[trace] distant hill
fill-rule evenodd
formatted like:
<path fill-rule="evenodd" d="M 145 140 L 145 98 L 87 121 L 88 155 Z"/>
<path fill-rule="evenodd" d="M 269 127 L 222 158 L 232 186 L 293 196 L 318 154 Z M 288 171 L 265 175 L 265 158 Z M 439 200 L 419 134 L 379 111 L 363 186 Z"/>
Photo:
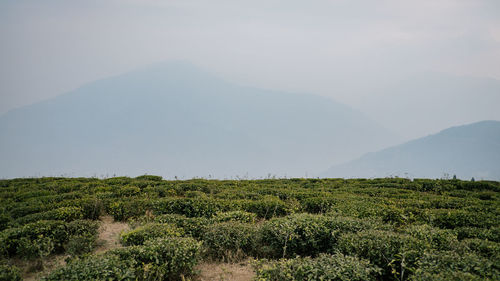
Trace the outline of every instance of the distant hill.
<path fill-rule="evenodd" d="M 224 81 L 186 62 L 172 62 L 157 65 L 88 84 L 56 98 L 8 112 L 0 117 L 0 177 L 64 175 L 70 176 L 135 175 L 150 173 L 167 176 L 189 177 L 265 176 L 269 173 L 281 176 L 300 176 L 320 170 L 334 161 L 339 163 L 358 156 L 364 151 L 379 149 L 395 139 L 392 134 L 359 112 L 327 98 L 311 95 L 278 92 L 235 85 Z"/>
<path fill-rule="evenodd" d="M 367 154 L 356 160 L 343 164 L 334 166 L 321 175 L 328 177 L 377 177 L 398 176 L 440 178 L 447 174 L 451 177 L 456 174 L 458 178 L 469 179 L 473 177 L 477 179 L 500 179 L 500 121 L 483 121 L 477 123 L 449 128 L 436 134 L 421 138 L 376 152 Z"/>

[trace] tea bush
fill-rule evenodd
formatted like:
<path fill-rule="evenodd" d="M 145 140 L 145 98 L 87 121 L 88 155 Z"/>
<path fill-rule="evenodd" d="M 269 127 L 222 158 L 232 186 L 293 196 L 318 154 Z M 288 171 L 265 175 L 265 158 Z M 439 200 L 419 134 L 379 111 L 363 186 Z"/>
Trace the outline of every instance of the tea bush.
<path fill-rule="evenodd" d="M 213 222 L 212 220 L 204 217 L 200 217 L 188 218 L 182 215 L 174 214 L 163 214 L 165 215 L 160 215 L 154 218 L 154 221 L 158 223 L 167 223 L 176 225 L 178 227 L 183 229 L 186 235 L 193 236 L 191 237 L 197 238 L 201 237 L 206 230 L 207 226 Z"/>
<path fill-rule="evenodd" d="M 492 280 L 498 280 L 500 273 L 500 265 L 489 260 L 476 255 L 472 253 L 466 253 L 460 254 L 450 251 L 425 251 L 416 264 L 416 268 L 413 275 L 410 278 L 410 280 Z"/>
<path fill-rule="evenodd" d="M 285 217 L 272 219 L 264 223 L 260 230 L 261 244 L 265 255 L 276 257 L 292 257 L 296 255 L 307 256 L 329 251 L 335 247 L 338 236 L 342 233 L 354 231 L 359 231 L 371 228 L 376 226 L 372 222 L 338 216 L 330 216 L 306 214 L 296 214 Z"/>
<path fill-rule="evenodd" d="M 20 281 L 22 280 L 21 276 L 20 271 L 17 267 L 8 265 L 6 264 L 0 264 L 0 281 Z"/>
<path fill-rule="evenodd" d="M 304 200 L 303 200 L 301 204 L 304 211 L 310 213 L 325 213 L 329 212 L 332 208 L 332 207 L 336 205 L 337 201 L 337 199 L 335 198 L 321 197 L 315 197 L 311 198 L 308 198 Z"/>
<path fill-rule="evenodd" d="M 70 255 L 73 256 L 78 256 L 92 252 L 93 250 L 96 246 L 96 236 L 94 235 L 72 235 L 64 245 L 65 252 Z"/>
<path fill-rule="evenodd" d="M 64 244 L 68 241 L 70 237 L 77 235 L 87 235 L 95 237 L 97 231 L 98 223 L 87 221 L 75 221 L 68 223 L 61 221 L 43 221 L 29 223 L 21 227 L 16 228 L 12 228 L 5 230 L 0 233 L 0 245 L 1 253 L 5 256 L 13 256 L 17 254 L 22 257 L 30 258 L 37 257 L 43 252 L 45 256 L 51 253 L 60 252 L 64 251 Z"/>
<path fill-rule="evenodd" d="M 466 239 L 461 242 L 461 247 L 463 247 L 456 252 L 461 253 L 468 253 L 473 252 L 480 256 L 484 257 L 500 265 L 500 243 L 495 242 L 491 241 L 474 238 L 470 239 Z"/>
<path fill-rule="evenodd" d="M 135 269 L 139 280 L 180 280 L 181 276 L 193 274 L 193 269 L 199 259 L 201 243 L 191 238 L 171 237 L 166 238 L 160 238 L 146 241 L 143 246 L 133 246 L 115 250 L 110 253 L 118 256 L 123 260 L 133 260 L 137 262 Z"/>
<path fill-rule="evenodd" d="M 126 220 L 133 217 L 137 217 L 145 214 L 146 210 L 150 209 L 151 205 L 147 200 L 143 199 L 135 199 L 137 200 L 119 201 L 114 201 L 109 204 L 106 211 L 111 215 L 112 215 L 115 220 L 122 221 Z"/>
<path fill-rule="evenodd" d="M 117 280 L 181 280 L 181 276 L 193 274 L 193 269 L 197 262 L 199 257 L 200 243 L 190 238 L 160 238 L 145 242 L 143 246 L 133 246 L 114 250 L 102 255 L 93 255 L 71 261 L 67 266 L 58 269 L 42 280 L 48 281 L 79 280 L 94 280 L 98 281 Z"/>
<path fill-rule="evenodd" d="M 459 243 L 457 237 L 453 232 L 449 230 L 445 230 L 429 226 L 430 225 L 411 225 L 403 229 L 403 232 L 415 238 L 424 243 L 424 247 L 431 249 L 444 250 L 451 250 L 457 247 Z"/>
<path fill-rule="evenodd" d="M 136 261 L 131 259 L 122 259 L 115 255 L 106 255 L 102 256 L 91 256 L 80 259 L 76 259 L 72 261 L 64 267 L 55 270 L 46 277 L 41 280 L 45 281 L 97 281 L 118 280 L 129 281 L 142 280 L 137 278 L 136 271 Z"/>
<path fill-rule="evenodd" d="M 351 256 L 348 256 L 338 253 L 333 255 L 327 254 L 321 254 L 316 258 L 304 257 L 306 258 L 283 259 L 276 261 L 261 260 L 254 265 L 256 273 L 256 280 L 283 281 L 308 280 L 312 281 L 333 280 L 346 280 L 357 281 L 378 280 L 380 269 L 372 264 L 368 261 Z"/>
<path fill-rule="evenodd" d="M 40 213 L 31 214 L 17 219 L 15 223 L 22 225 L 32 222 L 43 220 L 60 220 L 69 222 L 75 220 L 83 218 L 83 210 L 79 207 L 62 207 L 60 208 Z"/>
<path fill-rule="evenodd" d="M 256 243 L 257 229 L 256 225 L 232 221 L 228 221 L 209 225 L 202 237 L 204 245 L 208 250 L 209 255 L 217 259 L 221 259 L 233 261 L 254 253 L 257 245 Z"/>
<path fill-rule="evenodd" d="M 222 222 L 233 221 L 237 221 L 245 223 L 252 223 L 256 222 L 257 218 L 256 214 L 243 211 L 232 211 L 228 212 L 221 212 L 216 214 L 213 219 L 214 222 Z"/>
<path fill-rule="evenodd" d="M 183 229 L 177 227 L 172 224 L 149 223 L 142 226 L 140 226 L 130 231 L 121 234 L 120 239 L 122 244 L 127 246 L 132 245 L 141 245 L 148 240 L 156 238 L 167 237 L 178 237 L 183 235 L 184 233 Z"/>
<path fill-rule="evenodd" d="M 432 210 L 431 215 L 431 224 L 438 227 L 442 228 L 453 229 L 459 227 L 475 227 L 486 228 L 498 225 L 500 218 L 489 213 L 483 214 L 478 213 L 465 210 L 456 210 L 440 209 L 438 210 Z"/>
<path fill-rule="evenodd" d="M 370 262 L 382 268 L 382 277 L 388 279 L 402 279 L 410 273 L 420 253 L 426 247 L 423 243 L 417 239 L 408 235 L 396 233 L 388 231 L 372 230 L 367 230 L 354 233 L 343 233 L 338 240 L 338 249 L 346 255 L 353 255 L 370 260 Z"/>
<path fill-rule="evenodd" d="M 35 264 L 30 270 L 38 270 L 37 264 L 53 259 L 55 253 L 69 256 L 67 266 L 52 272 L 45 280 L 165 280 L 190 279 L 199 258 L 235 261 L 250 254 L 253 258 L 290 258 L 286 260 L 263 260 L 260 275 L 263 280 L 319 279 L 431 280 L 498 280 L 500 229 L 500 182 L 388 178 L 370 179 L 280 179 L 248 180 L 164 180 L 160 177 L 147 175 L 135 178 L 119 177 L 106 179 L 88 178 L 43 178 L 0 180 L 0 264 L 21 264 L 21 275 L 29 271 L 28 264 Z M 121 236 L 125 247 L 93 256 L 101 215 L 110 215 L 117 221 L 127 221 L 133 229 Z M 2 267 L 3 272 L 15 280 L 17 275 Z M 21 261 L 25 258 L 38 260 Z"/>
<path fill-rule="evenodd" d="M 275 198 L 267 198 L 262 200 L 252 201 L 248 201 L 243 205 L 244 210 L 248 212 L 255 213 L 259 218 L 268 219 L 275 217 L 285 216 L 291 213 L 290 208 L 286 204 L 286 203 L 279 199 Z"/>

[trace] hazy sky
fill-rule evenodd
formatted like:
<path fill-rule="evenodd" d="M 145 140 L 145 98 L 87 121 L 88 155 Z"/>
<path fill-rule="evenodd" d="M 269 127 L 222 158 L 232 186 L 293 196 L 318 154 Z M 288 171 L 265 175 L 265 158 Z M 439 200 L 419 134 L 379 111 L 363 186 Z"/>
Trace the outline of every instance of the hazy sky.
<path fill-rule="evenodd" d="M 166 1 L 158 0 L 32 0 L 0 0 L 0 113 L 64 93 L 88 82 L 157 62 L 173 59 L 185 59 L 217 74 L 227 80 L 258 87 L 318 94 L 329 97 L 358 109 L 404 138 L 418 137 L 454 125 L 486 119 L 500 119 L 500 92 L 495 92 L 500 81 L 500 0 L 422 0 L 418 1 L 384 0 L 283 1 L 269 0 L 238 1 L 224 0 L 203 1 L 185 0 Z M 478 91 L 490 91 L 487 95 L 478 97 Z M 436 86 L 429 91 L 427 84 Z M 409 90 L 408 85 L 418 85 Z M 469 87 L 462 86 L 463 80 Z"/>

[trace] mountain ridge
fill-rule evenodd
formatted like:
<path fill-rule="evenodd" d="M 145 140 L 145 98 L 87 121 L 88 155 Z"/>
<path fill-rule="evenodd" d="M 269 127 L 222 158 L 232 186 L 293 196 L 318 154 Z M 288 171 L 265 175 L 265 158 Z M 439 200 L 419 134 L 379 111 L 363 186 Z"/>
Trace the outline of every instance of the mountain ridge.
<path fill-rule="evenodd" d="M 160 64 L 92 82 L 55 98 L 11 111 L 0 117 L 0 170 L 3 177 L 42 175 L 78 174 L 83 176 L 97 174 L 116 174 L 135 175 L 153 173 L 168 176 L 178 175 L 188 177 L 214 175 L 221 177 L 248 174 L 255 177 L 269 174 L 293 176 L 303 176 L 320 170 L 333 159 L 339 162 L 349 159 L 363 151 L 379 148 L 393 138 L 389 132 L 369 118 L 347 106 L 320 96 L 281 92 L 241 86 L 227 82 L 190 64 L 176 62 Z"/>
<path fill-rule="evenodd" d="M 455 174 L 461 178 L 469 179 L 472 177 L 490 179 L 500 179 L 500 121 L 492 120 L 485 120 L 479 122 L 447 128 L 437 133 L 413 140 L 375 152 L 368 153 L 354 160 L 339 165 L 335 165 L 323 172 L 321 176 L 364 177 L 376 177 L 399 176 L 438 178 L 446 174 L 450 175 Z"/>

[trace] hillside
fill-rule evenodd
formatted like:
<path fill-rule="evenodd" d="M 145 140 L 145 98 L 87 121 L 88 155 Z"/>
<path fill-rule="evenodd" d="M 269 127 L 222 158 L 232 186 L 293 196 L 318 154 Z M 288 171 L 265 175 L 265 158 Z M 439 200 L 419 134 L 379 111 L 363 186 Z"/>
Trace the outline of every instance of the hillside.
<path fill-rule="evenodd" d="M 283 176 L 300 176 L 320 170 L 334 161 L 339 163 L 358 156 L 364 151 L 378 149 L 395 139 L 392 134 L 359 112 L 326 98 L 310 95 L 279 92 L 240 86 L 226 82 L 186 62 L 171 62 L 153 66 L 89 84 L 53 99 L 11 111 L 0 117 L 0 177 L 64 175 L 72 176 L 161 174 L 165 176 L 194 177 L 266 176 L 272 174 Z"/>
<path fill-rule="evenodd" d="M 328 177 L 374 177 L 401 176 L 435 178 L 442 178 L 446 173 L 450 176 L 455 175 L 460 178 L 469 179 L 473 177 L 477 179 L 500 179 L 500 121 L 484 121 L 471 124 L 454 127 L 447 129 L 435 134 L 376 152 L 367 154 L 356 160 L 343 164 L 334 166 L 322 175 Z"/>

